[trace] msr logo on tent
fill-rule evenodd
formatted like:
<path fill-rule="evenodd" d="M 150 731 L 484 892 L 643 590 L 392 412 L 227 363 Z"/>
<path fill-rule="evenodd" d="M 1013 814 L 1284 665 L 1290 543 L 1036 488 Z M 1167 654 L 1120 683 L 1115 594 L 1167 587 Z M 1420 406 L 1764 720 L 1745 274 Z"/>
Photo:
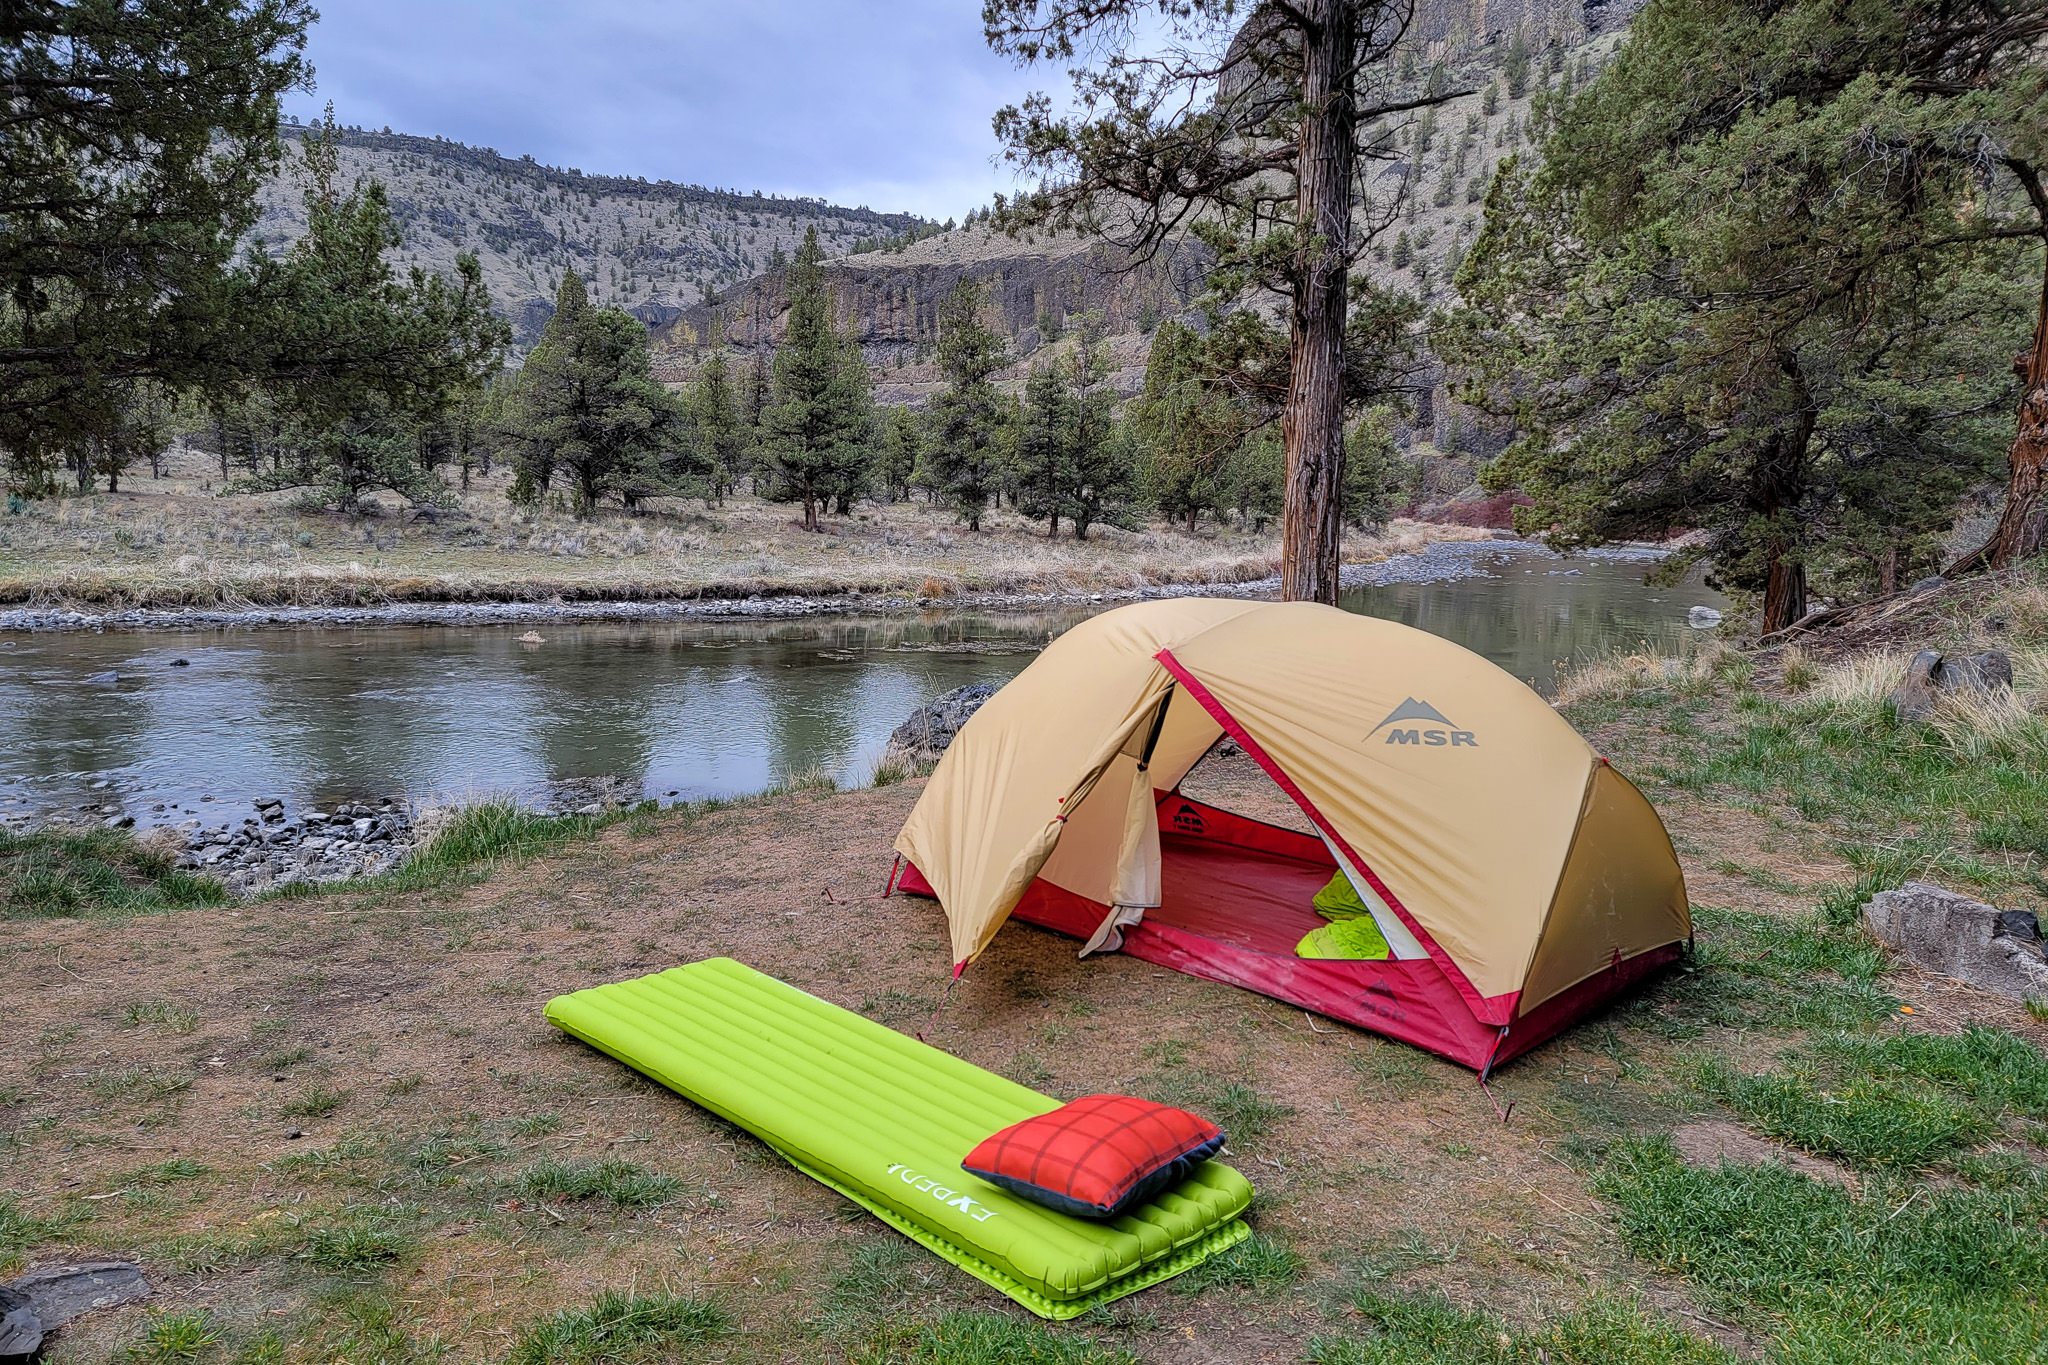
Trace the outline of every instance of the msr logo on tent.
<path fill-rule="evenodd" d="M 1475 732 L 1460 729 L 1428 702 L 1408 697 L 1368 734 L 1367 739 L 1386 729 L 1385 744 L 1433 747 L 1478 747 Z"/>

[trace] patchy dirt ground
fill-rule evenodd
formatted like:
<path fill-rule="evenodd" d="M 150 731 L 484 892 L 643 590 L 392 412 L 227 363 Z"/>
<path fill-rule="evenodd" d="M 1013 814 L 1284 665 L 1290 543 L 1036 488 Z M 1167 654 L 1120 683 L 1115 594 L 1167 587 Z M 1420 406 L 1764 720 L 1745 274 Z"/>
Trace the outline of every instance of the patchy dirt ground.
<path fill-rule="evenodd" d="M 32 1260 L 76 1254 L 137 1256 L 160 1287 L 155 1304 L 101 1313 L 63 1335 L 52 1361 L 105 1360 L 142 1332 L 151 1311 L 204 1309 L 232 1342 L 272 1330 L 292 1360 L 501 1359 L 532 1321 L 614 1287 L 709 1292 L 729 1309 L 737 1330 L 702 1349 L 705 1361 L 844 1360 L 883 1322 L 1008 1302 L 885 1229 L 733 1129 L 549 1028 L 540 1013 L 550 995 L 725 953 L 985 1066 L 1062 1097 L 1107 1088 L 1231 1108 L 1234 1160 L 1257 1184 L 1256 1230 L 1305 1262 L 1293 1277 L 1151 1290 L 1077 1324 L 1098 1339 L 1162 1363 L 1299 1361 L 1313 1338 L 1348 1328 L 1359 1287 L 1440 1287 L 1458 1301 L 1528 1318 L 1602 1288 L 1637 1286 L 1664 1312 L 1740 1346 L 1741 1331 L 1699 1312 L 1682 1287 L 1629 1260 L 1571 1149 L 1593 1136 L 1682 1124 L 1704 1109 L 1670 1082 L 1685 1044 L 1661 1031 L 1669 985 L 1626 1016 L 1593 1021 L 1508 1068 L 1494 1083 L 1509 1124 L 1467 1071 L 1252 994 L 1116 956 L 1079 963 L 1072 942 L 1013 924 L 943 1003 L 947 956 L 938 909 L 924 899 L 879 899 L 893 834 L 918 793 L 916 784 L 637 818 L 547 860 L 498 867 L 473 884 L 432 892 L 364 891 L 133 919 L 10 923 L 0 982 L 11 1011 L 0 1050 L 0 1193 L 56 1229 Z M 1845 869 L 1813 841 L 1757 815 L 1652 788 L 1679 838 L 1696 903 L 1793 913 Z M 651 1208 L 551 1193 L 533 1172 L 545 1163 L 610 1160 L 680 1182 Z M 1291 816 L 1283 797 L 1242 758 L 1205 764 L 1189 790 L 1266 818 Z M 2018 1013 L 2000 1002 L 1948 1000 L 1941 1019 Z M 1773 1146 L 1738 1130 L 1746 1160 Z M 1705 1160 L 1730 1154 L 1729 1140 L 1701 1140 Z M 376 1346 L 363 1322 L 397 1323 Z M 1740 1029 L 1715 1035 L 1732 1052 L 1746 1046 Z"/>

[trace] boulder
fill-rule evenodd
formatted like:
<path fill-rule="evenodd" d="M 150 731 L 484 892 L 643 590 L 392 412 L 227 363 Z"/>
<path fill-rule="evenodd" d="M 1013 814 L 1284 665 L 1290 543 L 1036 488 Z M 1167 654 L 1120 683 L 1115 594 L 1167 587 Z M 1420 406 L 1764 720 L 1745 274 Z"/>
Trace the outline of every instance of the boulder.
<path fill-rule="evenodd" d="M 1929 884 L 1912 881 L 1897 890 L 1881 893 L 1864 905 L 1863 919 L 1870 932 L 1887 947 L 1923 967 L 2018 1001 L 2048 996 L 2048 964 L 2036 921 L 2024 912 L 2005 911 Z"/>
<path fill-rule="evenodd" d="M 1936 650 L 1924 650 L 1917 654 L 1889 698 L 1900 719 L 1921 720 L 1932 714 L 1943 696 L 1959 694 L 1986 696 L 2012 688 L 2013 672 L 2010 656 L 1996 649 L 1968 655 L 1946 656 Z"/>
<path fill-rule="evenodd" d="M 992 684 L 970 684 L 945 693 L 914 712 L 890 734 L 886 750 L 886 758 L 919 766 L 934 764 L 967 721 L 998 689 Z"/>

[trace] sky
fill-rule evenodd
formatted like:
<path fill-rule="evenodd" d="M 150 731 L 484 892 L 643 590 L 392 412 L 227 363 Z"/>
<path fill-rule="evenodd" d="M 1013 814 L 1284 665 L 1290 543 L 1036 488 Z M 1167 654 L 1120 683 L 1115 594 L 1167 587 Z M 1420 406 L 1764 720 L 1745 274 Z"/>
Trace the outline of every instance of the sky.
<path fill-rule="evenodd" d="M 288 98 L 286 112 L 310 120 L 331 100 L 340 123 L 451 139 L 586 171 L 814 197 L 844 205 L 956 218 L 1016 182 L 996 164 L 991 115 L 1033 88 L 1065 89 L 1060 69 L 1019 70 L 986 47 L 975 0 L 336 0 L 317 0 L 322 15 L 307 44 L 317 88 Z"/>

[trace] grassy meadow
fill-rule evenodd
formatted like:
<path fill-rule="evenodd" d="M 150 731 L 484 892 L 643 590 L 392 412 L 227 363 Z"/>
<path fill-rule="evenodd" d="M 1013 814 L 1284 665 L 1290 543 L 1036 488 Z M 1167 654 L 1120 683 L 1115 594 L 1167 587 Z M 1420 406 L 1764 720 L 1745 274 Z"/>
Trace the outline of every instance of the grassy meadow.
<path fill-rule="evenodd" d="M 1568 679 L 1564 710 L 1660 807 L 1684 862 L 1696 908 L 1698 956 L 1627 1004 L 1506 1067 L 1492 1083 L 1507 1124 L 1467 1071 L 1263 998 L 1119 957 L 1076 963 L 1071 943 L 1013 925 L 946 1001 L 928 1037 L 939 1046 L 1058 1096 L 1121 1088 L 1214 1114 L 1258 1191 L 1252 1240 L 1200 1270 L 1063 1326 L 1042 1324 L 783 1164 L 760 1144 L 544 1025 L 549 995 L 726 952 L 899 1029 L 923 1028 L 943 998 L 946 954 L 937 910 L 919 899 L 874 900 L 917 778 L 841 793 L 809 779 L 749 801 L 551 823 L 493 807 L 456 818 L 413 865 L 369 885 L 229 904 L 113 836 L 0 844 L 12 1041 L 0 1054 L 0 1272 L 67 1254 L 137 1256 L 159 1287 L 153 1301 L 83 1319 L 54 1343 L 52 1362 L 808 1361 L 957 1365 L 1255 1362 L 1543 1365 L 1889 1365 L 2040 1360 L 2048 1326 L 2048 1001 L 2027 1008 L 1890 961 L 1858 928 L 1856 908 L 1870 892 L 1914 876 L 2035 910 L 2048 898 L 2048 581 L 2028 578 L 1970 584 L 1858 638 L 1755 653 L 1713 643 L 1682 659 L 1612 659 Z M 2020 666 L 2019 701 L 1901 724 L 1881 701 L 1902 651 L 1926 643 L 2006 647 Z M 1244 760 L 1211 760 L 1189 785 L 1210 799 L 1285 819 L 1284 802 Z"/>

